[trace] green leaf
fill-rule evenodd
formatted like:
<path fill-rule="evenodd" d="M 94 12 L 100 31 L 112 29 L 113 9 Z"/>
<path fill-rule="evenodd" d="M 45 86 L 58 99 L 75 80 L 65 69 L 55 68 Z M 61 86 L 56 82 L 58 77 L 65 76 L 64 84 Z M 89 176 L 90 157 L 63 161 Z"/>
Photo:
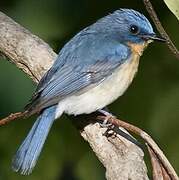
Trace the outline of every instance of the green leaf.
<path fill-rule="evenodd" d="M 164 1 L 168 7 L 171 11 L 177 18 L 179 21 L 179 0 L 164 0 Z"/>

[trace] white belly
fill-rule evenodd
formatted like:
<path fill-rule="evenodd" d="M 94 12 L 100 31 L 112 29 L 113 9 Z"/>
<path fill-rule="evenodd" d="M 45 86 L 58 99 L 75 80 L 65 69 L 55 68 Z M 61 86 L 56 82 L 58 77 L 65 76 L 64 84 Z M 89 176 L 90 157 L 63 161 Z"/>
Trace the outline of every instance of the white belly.
<path fill-rule="evenodd" d="M 137 70 L 139 62 L 139 56 L 135 55 L 135 58 L 127 61 L 115 70 L 113 74 L 106 79 L 100 84 L 84 93 L 77 96 L 74 95 L 63 100 L 59 102 L 56 112 L 56 118 L 58 118 L 64 112 L 68 114 L 78 115 L 81 114 L 88 114 L 93 112 L 99 109 L 101 109 L 111 103 L 124 93 L 130 84 Z"/>

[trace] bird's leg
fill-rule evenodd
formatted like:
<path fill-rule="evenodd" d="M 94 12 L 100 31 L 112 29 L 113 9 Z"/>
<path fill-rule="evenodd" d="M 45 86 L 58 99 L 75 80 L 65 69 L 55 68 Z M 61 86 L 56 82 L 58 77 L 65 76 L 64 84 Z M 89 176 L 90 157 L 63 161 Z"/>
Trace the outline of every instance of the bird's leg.
<path fill-rule="evenodd" d="M 97 111 L 104 115 L 108 117 L 115 117 L 112 113 L 108 112 L 108 108 L 106 107 L 102 109 L 100 109 Z"/>

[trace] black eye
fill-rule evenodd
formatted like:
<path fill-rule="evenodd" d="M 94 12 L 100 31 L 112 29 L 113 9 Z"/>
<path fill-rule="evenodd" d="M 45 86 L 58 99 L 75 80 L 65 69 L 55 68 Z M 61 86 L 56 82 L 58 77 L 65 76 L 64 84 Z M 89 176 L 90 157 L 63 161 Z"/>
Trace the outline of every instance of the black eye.
<path fill-rule="evenodd" d="M 139 33 L 139 29 L 138 26 L 134 25 L 133 24 L 130 28 L 130 32 L 135 35 Z"/>

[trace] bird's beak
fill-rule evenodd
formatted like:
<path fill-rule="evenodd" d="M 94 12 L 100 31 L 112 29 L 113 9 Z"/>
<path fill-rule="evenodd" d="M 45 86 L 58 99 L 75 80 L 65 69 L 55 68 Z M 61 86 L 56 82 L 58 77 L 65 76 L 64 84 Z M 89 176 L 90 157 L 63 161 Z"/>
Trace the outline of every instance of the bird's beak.
<path fill-rule="evenodd" d="M 150 40 L 152 40 L 162 42 L 166 42 L 166 39 L 162 37 L 158 36 L 155 34 L 144 34 L 140 35 L 141 38 L 147 41 Z"/>

